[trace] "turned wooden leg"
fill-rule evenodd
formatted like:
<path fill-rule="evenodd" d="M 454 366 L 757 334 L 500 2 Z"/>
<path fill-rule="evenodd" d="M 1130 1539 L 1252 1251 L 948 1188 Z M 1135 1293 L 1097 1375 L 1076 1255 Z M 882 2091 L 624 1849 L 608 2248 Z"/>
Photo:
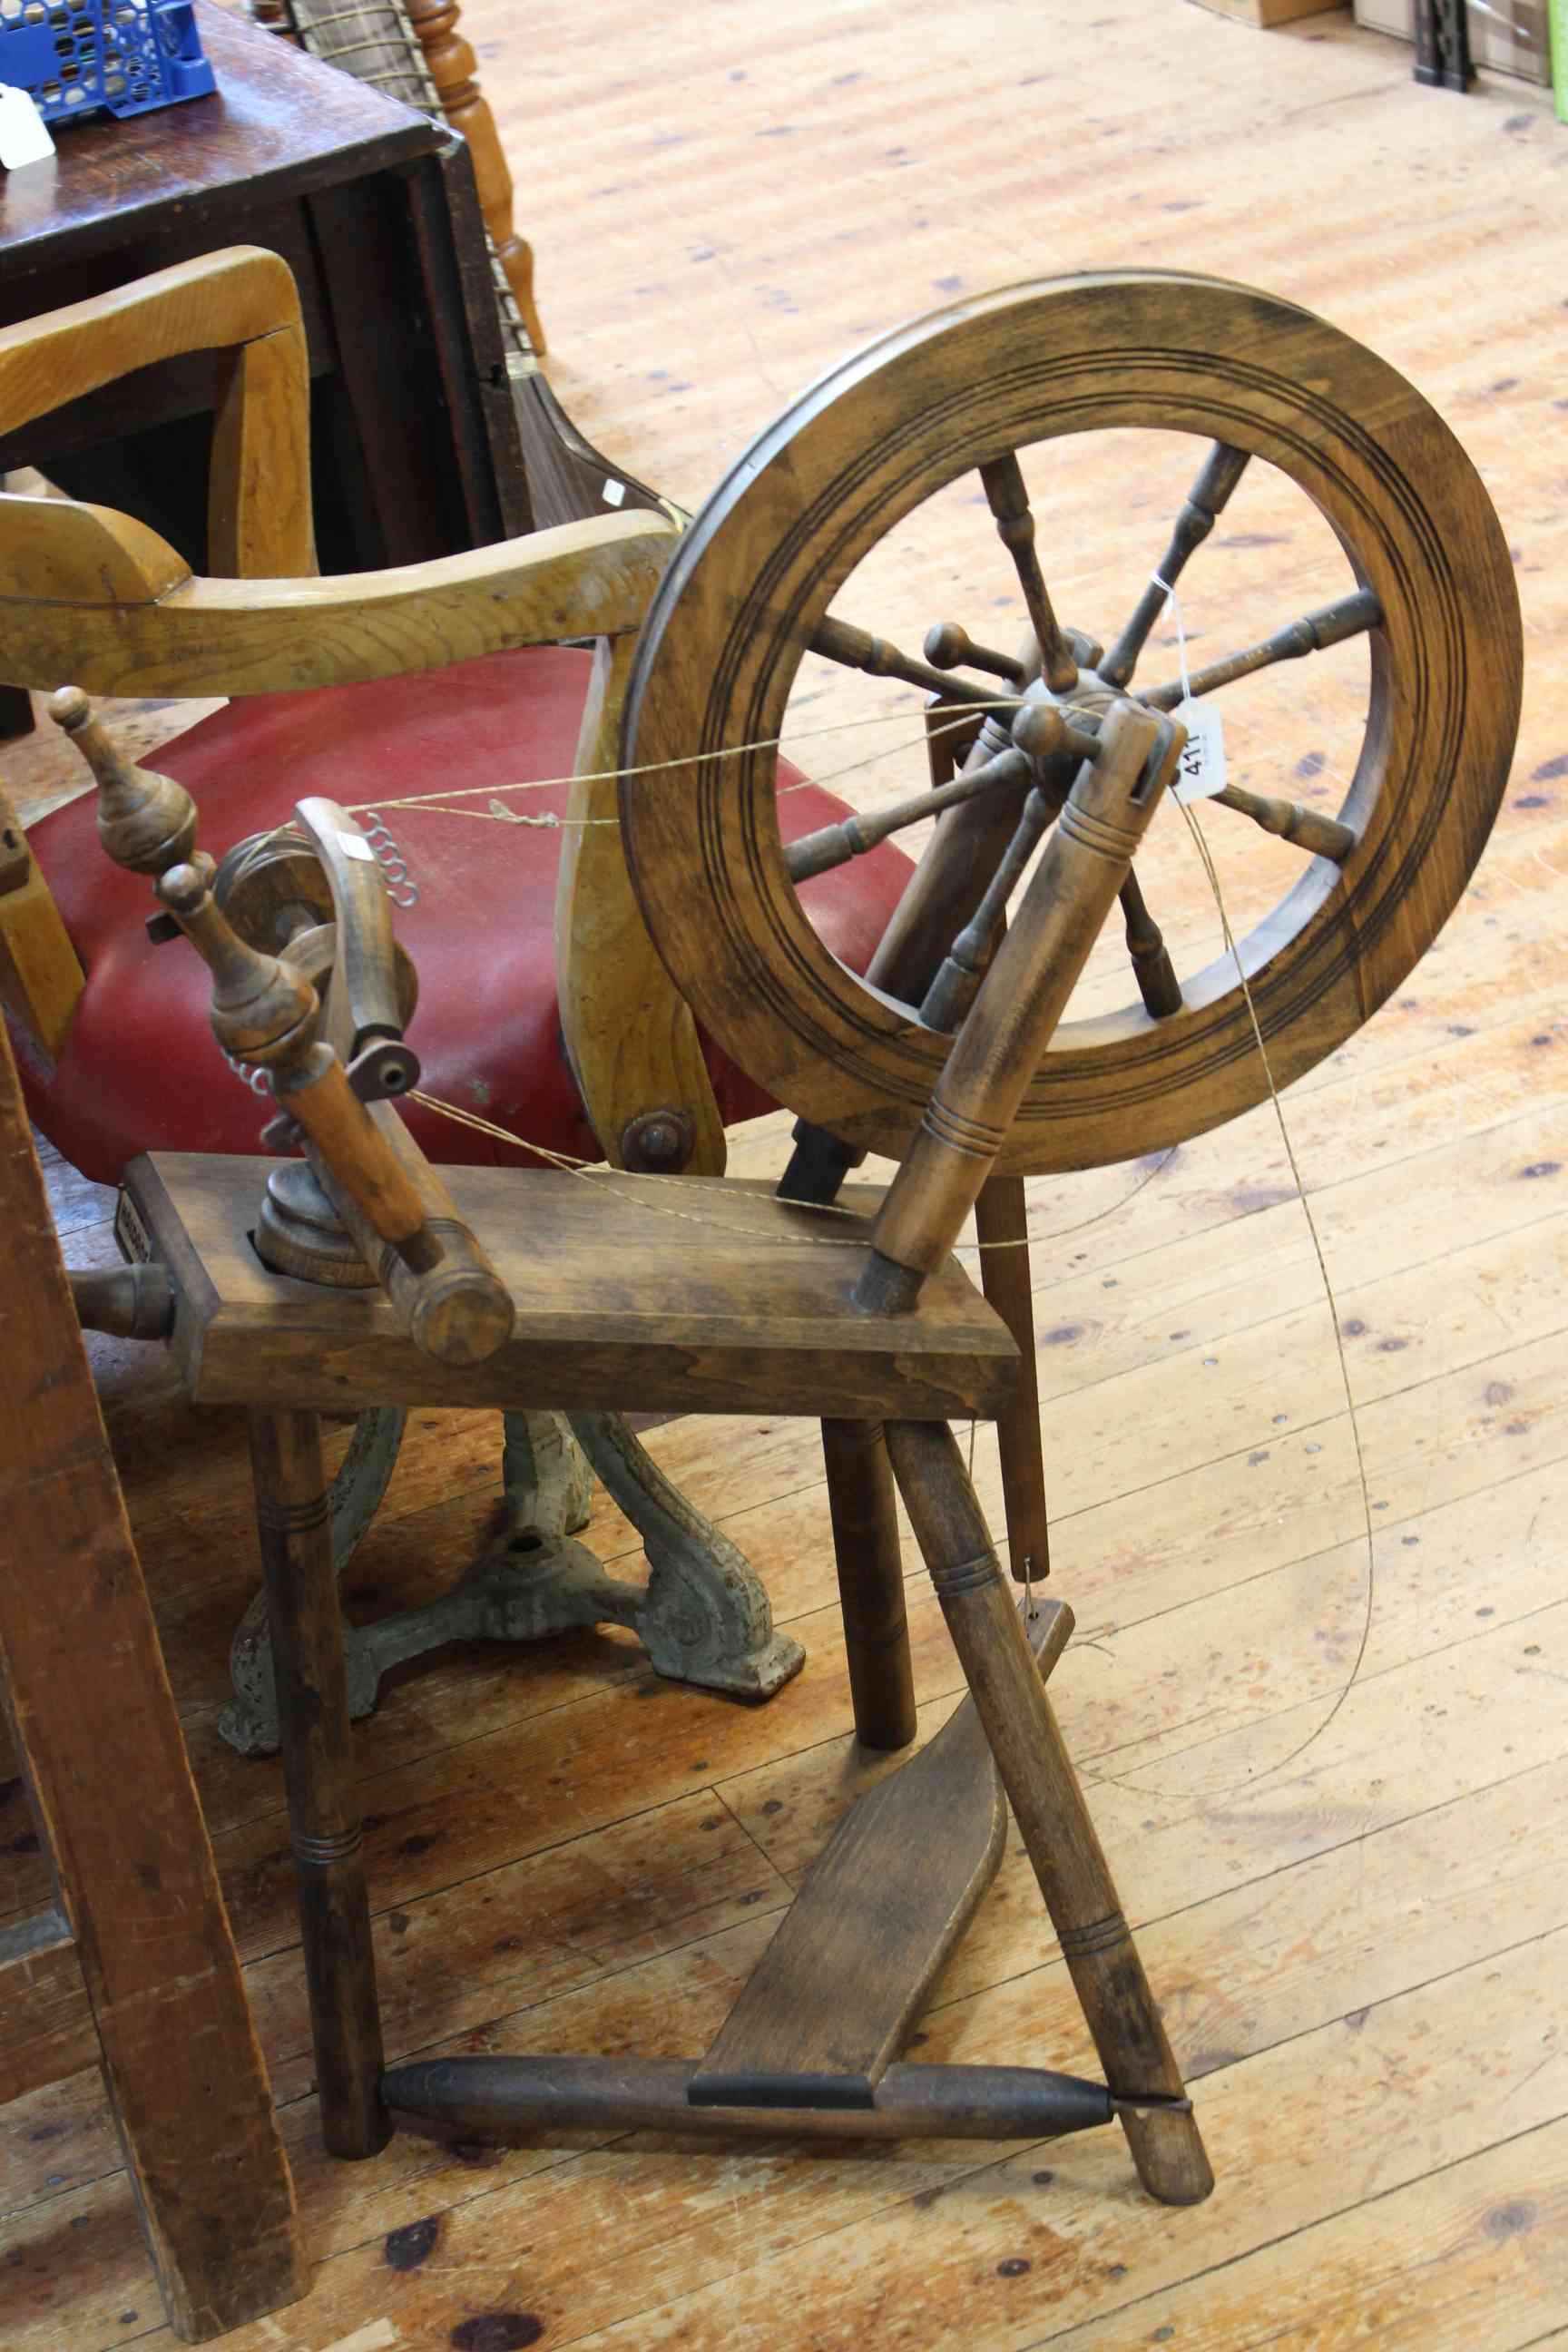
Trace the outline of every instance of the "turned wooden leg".
<path fill-rule="evenodd" d="M 900 1423 L 886 1430 L 890 1460 L 1112 2092 L 1123 2098 L 1182 2099 L 1184 2086 L 1047 1696 L 1027 1646 L 953 1436 L 945 1424 Z M 1123 2115 L 1124 2126 L 1142 2184 L 1159 2200 L 1181 2204 L 1200 2201 L 1213 2188 L 1213 2175 L 1191 2110 L 1159 2107 Z"/>
<path fill-rule="evenodd" d="M 882 1426 L 878 1423 L 824 1420 L 822 1434 L 857 1737 L 866 1746 L 890 1750 L 910 1743 L 916 1733 L 916 1713 L 893 1481 Z"/>
<path fill-rule="evenodd" d="M 384 2063 L 354 1774 L 341 1620 L 330 1531 L 320 1418 L 312 1413 L 257 1412 L 251 1414 L 250 1439 L 259 1536 L 266 1579 L 286 1790 L 296 1865 L 322 2132 L 329 2153 L 344 2158 L 368 2158 L 384 2146 L 392 2132 L 380 2090 Z"/>
<path fill-rule="evenodd" d="M 996 1424 L 1012 1575 L 1018 1581 L 1038 1580 L 1049 1574 L 1048 1528 L 1042 1450 L 1026 1201 L 1022 1177 L 993 1174 L 979 1195 L 975 1213 L 981 1251 L 981 1279 L 985 1298 L 1005 1322 L 1020 1350 L 1019 1378 L 1014 1399 Z"/>
<path fill-rule="evenodd" d="M 477 61 L 471 46 L 458 31 L 458 0 L 409 0 L 409 16 L 422 47 L 446 117 L 469 143 L 482 214 L 535 352 L 542 358 L 546 352 L 545 336 L 533 298 L 533 250 L 514 226 L 513 213 L 514 188 L 491 110 L 475 78 Z"/>

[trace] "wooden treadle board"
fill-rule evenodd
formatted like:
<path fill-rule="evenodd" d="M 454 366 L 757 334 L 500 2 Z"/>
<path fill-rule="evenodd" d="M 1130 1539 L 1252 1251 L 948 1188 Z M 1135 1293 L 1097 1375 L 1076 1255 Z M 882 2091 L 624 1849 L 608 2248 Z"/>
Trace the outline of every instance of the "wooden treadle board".
<path fill-rule="evenodd" d="M 779 2104 L 759 2095 L 766 2085 L 805 2075 L 825 2097 L 832 2096 L 828 2078 L 843 2092 L 868 2092 L 903 2048 L 935 1979 L 999 1865 L 1005 1842 L 1006 1801 L 973 1701 L 967 1697 L 927 1747 L 850 1807 L 816 1864 L 688 2088 L 691 2105 Z M 1071 1635 L 1072 1613 L 1065 1603 L 1041 1600 L 1026 1629 L 1046 1675 Z"/>

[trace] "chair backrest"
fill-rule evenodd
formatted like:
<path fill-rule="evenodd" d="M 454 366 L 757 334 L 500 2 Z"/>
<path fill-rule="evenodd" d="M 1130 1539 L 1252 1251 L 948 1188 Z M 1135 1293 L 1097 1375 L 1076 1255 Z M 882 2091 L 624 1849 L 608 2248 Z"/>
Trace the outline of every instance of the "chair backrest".
<path fill-rule="evenodd" d="M 0 496 L 0 683 L 43 687 L 71 681 L 100 694 L 215 696 L 281 691 L 384 677 L 530 644 L 635 632 L 665 564 L 674 528 L 666 518 L 611 513 L 426 563 L 330 578 L 315 578 L 310 499 L 307 356 L 297 296 L 288 267 L 274 254 L 239 247 L 153 275 L 116 292 L 0 331 L 0 431 L 13 430 L 48 410 L 161 359 L 212 349 L 218 371 L 210 500 L 213 541 L 227 577 L 198 578 L 173 548 L 144 526 L 110 509 L 58 499 Z"/>
<path fill-rule="evenodd" d="M 156 362 L 205 351 L 216 354 L 217 380 L 209 491 L 210 560 L 227 576 L 301 577 L 316 572 L 310 488 L 308 363 L 298 296 L 290 271 L 277 254 L 237 247 L 0 331 L 0 432 L 16 432 L 52 410 Z M 187 568 L 149 531 L 93 507 L 8 495 L 0 499 L 0 576 L 7 602 L 73 594 L 101 563 L 109 582 L 131 593 L 142 583 L 171 584 L 170 565 Z"/>

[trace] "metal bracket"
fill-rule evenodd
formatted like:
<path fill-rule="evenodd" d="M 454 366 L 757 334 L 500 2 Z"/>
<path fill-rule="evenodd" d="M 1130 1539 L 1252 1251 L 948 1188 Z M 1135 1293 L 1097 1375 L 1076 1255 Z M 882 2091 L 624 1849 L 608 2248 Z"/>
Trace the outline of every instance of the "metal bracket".
<path fill-rule="evenodd" d="M 686 2092 L 690 2106 L 755 2107 L 796 2110 L 870 2110 L 876 2106 L 874 2085 L 863 2076 L 815 2074 L 703 2074 L 693 2077 Z"/>

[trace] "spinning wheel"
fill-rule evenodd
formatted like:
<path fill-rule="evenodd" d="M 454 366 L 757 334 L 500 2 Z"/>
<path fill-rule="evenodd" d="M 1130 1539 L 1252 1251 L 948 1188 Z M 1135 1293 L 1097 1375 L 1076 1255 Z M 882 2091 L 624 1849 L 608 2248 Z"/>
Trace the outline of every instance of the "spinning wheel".
<path fill-rule="evenodd" d="M 1343 593 L 1311 614 L 1279 614 L 1256 644 L 1192 666 L 1191 693 L 1205 697 L 1270 667 L 1364 635 L 1371 663 L 1364 732 L 1338 816 L 1230 786 L 1221 796 L 1229 826 L 1258 825 L 1294 845 L 1301 869 L 1279 902 L 1237 940 L 1276 1079 L 1296 1078 L 1357 1029 L 1408 973 L 1453 908 L 1487 837 L 1507 776 L 1521 694 L 1518 596 L 1501 531 L 1473 467 L 1442 420 L 1392 367 L 1306 311 L 1248 289 L 1173 273 L 1125 272 L 1037 283 L 969 300 L 900 331 L 837 369 L 786 412 L 734 466 L 683 540 L 644 628 L 628 705 L 627 770 L 707 753 L 697 764 L 627 777 L 621 787 L 626 851 L 646 917 L 674 978 L 707 1026 L 778 1099 L 848 1143 L 902 1156 L 951 1047 L 948 1035 L 997 936 L 1008 892 L 1069 786 L 1082 740 L 1127 694 L 1163 710 L 1182 700 L 1183 682 L 1133 683 L 1166 594 L 1251 466 L 1277 467 L 1325 518 L 1349 563 Z M 1161 946 L 1156 902 L 1131 878 L 1121 896 L 1139 995 L 1118 1009 L 1063 1020 L 1025 1091 L 997 1165 L 1010 1173 L 1059 1171 L 1131 1157 L 1188 1139 L 1263 1099 L 1268 1085 L 1229 951 L 1178 976 Z M 940 793 L 784 850 L 775 813 L 773 750 L 806 651 L 990 709 L 914 881 L 863 982 L 828 952 L 800 908 L 795 882 L 945 804 Z M 1037 535 L 1015 451 L 1104 426 L 1156 427 L 1199 437 L 1194 482 L 1159 566 L 1107 651 L 1058 622 L 1048 584 L 1055 552 L 1048 509 Z M 934 626 L 919 658 L 829 614 L 854 568 L 919 504 L 976 467 L 1032 633 L 1021 661 L 973 646 L 961 625 Z"/>
<path fill-rule="evenodd" d="M 295 1280 L 288 1169 L 163 1155 L 139 1163 L 130 1187 L 168 1277 L 170 1335 L 195 1395 L 247 1401 L 325 2136 L 339 2155 L 374 2155 L 399 2113 L 482 2130 L 599 2127 L 834 2137 L 1037 2137 L 1120 2117 L 1144 2187 L 1172 2204 L 1202 2200 L 1214 2180 L 1183 2080 L 1044 1684 L 1068 1629 L 1057 1604 L 1015 1611 L 951 1423 L 997 1422 L 1014 1573 L 1043 1559 L 1047 1530 L 1025 1255 L 987 1257 L 983 1301 L 948 1253 L 970 1209 L 1024 1241 L 1021 1173 L 1093 1164 L 1197 1133 L 1260 1097 L 1253 1002 L 1279 1077 L 1299 1075 L 1359 1025 L 1431 942 L 1479 853 L 1503 784 L 1519 693 L 1519 623 L 1506 552 L 1484 492 L 1443 425 L 1393 371 L 1299 310 L 1202 279 L 1123 275 L 984 298 L 887 341 L 796 405 L 733 471 L 676 553 L 637 652 L 621 789 L 626 848 L 654 937 L 696 1010 L 752 1075 L 810 1122 L 820 1195 L 860 1145 L 897 1155 L 894 1181 L 826 1239 L 815 1209 L 743 1183 L 685 1185 L 682 1247 L 635 1175 L 585 1189 L 568 1170 L 456 1171 L 450 1194 L 384 1097 L 406 1085 L 385 902 L 363 908 L 363 955 L 351 956 L 349 815 L 313 796 L 296 814 L 330 875 L 338 936 L 324 1014 L 305 971 L 242 940 L 217 901 L 246 872 L 216 877 L 164 817 L 147 845 L 104 824 L 112 854 L 144 873 L 213 972 L 213 1028 L 227 1052 L 264 1066 L 281 1112 L 268 1138 L 301 1148 L 312 1179 L 384 1296 Z M 589 1413 L 646 1407 L 820 1417 L 856 1728 L 868 1746 L 908 1745 L 916 1723 L 894 1488 L 905 1506 L 971 1694 L 942 1736 L 840 1824 L 715 2041 L 699 2061 L 620 2056 L 436 2057 L 384 2068 L 323 1490 L 320 1413 L 370 1400 L 527 1408 L 542 1391 Z M 1240 942 L 1252 997 L 1218 956 L 1180 971 L 1144 886 L 1163 800 L 1193 739 L 1192 697 L 1357 637 L 1368 643 L 1371 686 L 1355 770 L 1339 814 L 1227 784 L 1226 809 L 1303 860 L 1281 903 Z M 1056 617 L 1016 449 L 1108 422 L 1208 441 L 1154 575 L 1108 651 Z M 904 2065 L 898 2055 L 1005 1843 L 1005 1790 L 1105 2074 L 1101 2084 L 1024 2066 Z M 1130 692 L 1144 645 L 1186 561 L 1259 460 L 1307 494 L 1350 565 L 1342 594 L 1184 680 Z M 929 691 L 930 791 L 784 845 L 775 812 L 776 740 L 805 651 Z M 915 506 L 975 467 L 1032 631 L 1017 660 L 943 622 L 913 656 L 828 612 L 856 567 Z M 862 983 L 833 958 L 803 915 L 795 886 L 930 814 L 941 819 Z M 1139 1002 L 1063 1023 L 1118 902 Z"/>

